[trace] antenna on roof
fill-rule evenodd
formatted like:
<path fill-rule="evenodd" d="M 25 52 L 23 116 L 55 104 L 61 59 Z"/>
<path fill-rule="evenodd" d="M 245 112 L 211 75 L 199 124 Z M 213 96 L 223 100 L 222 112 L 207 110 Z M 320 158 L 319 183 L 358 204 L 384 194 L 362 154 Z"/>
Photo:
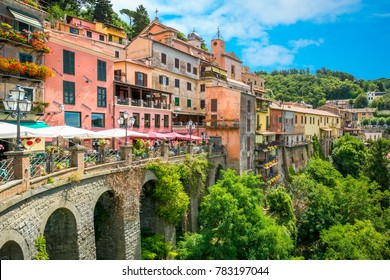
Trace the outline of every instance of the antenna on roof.
<path fill-rule="evenodd" d="M 220 33 L 220 28 L 218 25 L 217 32 L 217 37 L 218 39 L 222 39 L 221 32 Z"/>

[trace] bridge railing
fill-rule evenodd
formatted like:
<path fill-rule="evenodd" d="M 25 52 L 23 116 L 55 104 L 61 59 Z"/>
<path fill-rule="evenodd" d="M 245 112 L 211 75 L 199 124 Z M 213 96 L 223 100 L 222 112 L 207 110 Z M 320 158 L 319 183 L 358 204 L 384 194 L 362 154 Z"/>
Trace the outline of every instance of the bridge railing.
<path fill-rule="evenodd" d="M 174 161 L 186 154 L 197 154 L 205 152 L 212 156 L 224 154 L 224 146 L 212 147 L 210 144 L 206 145 L 184 145 L 175 147 L 169 147 L 168 143 L 164 143 L 157 149 L 149 149 L 140 156 L 134 154 L 132 146 L 122 146 L 118 151 L 106 149 L 101 149 L 98 151 L 87 151 L 85 147 L 78 145 L 72 147 L 67 151 L 33 153 L 29 151 L 24 151 L 6 152 L 7 159 L 0 162 L 0 201 L 30 189 L 38 187 L 45 184 L 63 180 L 71 181 L 72 174 L 76 173 L 83 174 L 89 174 L 117 168 L 121 166 L 137 165 L 144 164 L 156 158 L 161 158 Z"/>

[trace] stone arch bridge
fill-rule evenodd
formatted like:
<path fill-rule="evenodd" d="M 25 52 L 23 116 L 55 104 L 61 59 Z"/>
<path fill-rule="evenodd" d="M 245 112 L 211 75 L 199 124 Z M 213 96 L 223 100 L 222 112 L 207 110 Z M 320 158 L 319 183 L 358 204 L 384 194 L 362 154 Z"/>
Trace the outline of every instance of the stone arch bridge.
<path fill-rule="evenodd" d="M 0 187 L 0 259 L 32 259 L 37 252 L 34 243 L 41 233 L 46 237 L 47 249 L 50 259 L 111 259 L 141 259 L 141 229 L 145 228 L 164 235 L 167 240 L 176 238 L 174 227 L 166 224 L 154 213 L 155 202 L 150 195 L 157 179 L 154 173 L 144 168 L 148 160 L 133 163 L 130 149 L 123 148 L 121 161 L 103 164 L 87 169 L 84 163 L 84 150 L 76 146 L 72 151 L 69 170 L 49 174 L 56 179 L 54 183 L 47 184 L 47 176 L 30 179 L 27 170 L 30 163 L 25 152 L 14 153 L 15 179 Z M 209 154 L 208 159 L 211 166 L 209 172 L 208 185 L 213 185 L 219 176 L 220 170 L 226 168 L 226 158 L 224 154 L 213 155 Z M 189 230 L 196 231 L 199 199 L 191 197 Z M 171 158 L 163 157 L 161 159 L 168 162 L 180 161 L 184 158 L 179 156 Z"/>

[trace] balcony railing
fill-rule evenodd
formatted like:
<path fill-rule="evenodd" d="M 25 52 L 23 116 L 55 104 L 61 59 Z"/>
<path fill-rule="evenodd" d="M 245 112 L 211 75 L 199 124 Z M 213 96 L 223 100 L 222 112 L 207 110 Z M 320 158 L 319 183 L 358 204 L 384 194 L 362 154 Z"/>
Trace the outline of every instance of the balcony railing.
<path fill-rule="evenodd" d="M 154 102 L 150 100 L 137 99 L 125 98 L 121 98 L 117 96 L 115 96 L 115 104 L 120 105 L 126 105 L 138 107 L 151 108 L 157 109 L 170 110 L 171 106 L 170 104 L 162 103 L 158 102 Z"/>

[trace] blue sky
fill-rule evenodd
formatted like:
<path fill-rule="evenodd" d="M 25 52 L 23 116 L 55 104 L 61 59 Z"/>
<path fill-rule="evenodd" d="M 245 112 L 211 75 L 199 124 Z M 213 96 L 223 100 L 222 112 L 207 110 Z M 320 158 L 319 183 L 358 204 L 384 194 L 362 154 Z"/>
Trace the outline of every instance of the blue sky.
<path fill-rule="evenodd" d="M 190 33 L 194 28 L 210 47 L 210 40 L 216 37 L 218 26 L 220 29 L 222 37 L 226 42 L 226 50 L 235 52 L 252 71 L 259 70 L 271 71 L 291 68 L 304 69 L 309 68 L 313 74 L 316 69 L 323 67 L 333 70 L 346 72 L 363 79 L 390 78 L 390 0 L 232 0 L 226 1 L 194 0 L 134 0 L 130 1 L 116 0 L 111 0 L 114 9 L 118 14 L 120 9 L 125 8 L 135 10 L 138 5 L 143 4 L 152 20 L 155 16 L 154 10 L 159 9 L 158 16 L 162 23 L 175 28 L 186 34 Z"/>

